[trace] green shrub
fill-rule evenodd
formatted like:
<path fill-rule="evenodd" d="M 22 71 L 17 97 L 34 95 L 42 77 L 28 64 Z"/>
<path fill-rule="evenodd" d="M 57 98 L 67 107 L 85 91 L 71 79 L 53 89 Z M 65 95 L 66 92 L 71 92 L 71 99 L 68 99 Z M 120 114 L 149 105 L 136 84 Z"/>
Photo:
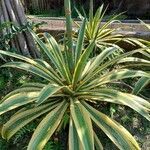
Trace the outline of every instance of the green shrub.
<path fill-rule="evenodd" d="M 143 44 L 144 40 L 139 39 L 130 37 L 130 38 L 124 36 L 123 34 L 117 32 L 121 29 L 119 28 L 111 28 L 112 23 L 121 22 L 117 19 L 123 14 L 114 15 L 106 20 L 106 22 L 104 22 L 104 18 L 107 8 L 104 8 L 104 5 L 101 5 L 97 10 L 95 14 L 94 15 L 92 6 L 90 6 L 89 15 L 84 14 L 87 20 L 87 24 L 85 32 L 85 37 L 84 42 L 85 46 L 88 46 L 93 39 L 95 38 L 95 52 L 97 52 L 101 51 L 107 47 L 114 46 L 118 47 L 118 44 L 121 48 L 121 43 L 127 44 L 131 46 L 131 47 L 135 46 L 144 47 L 146 46 Z M 81 20 L 83 21 L 84 18 L 81 13 L 77 10 L 78 13 Z M 76 37 L 77 33 L 74 35 L 75 39 L 77 39 Z M 77 25 L 80 27 L 80 26 L 78 23 Z M 118 53 L 117 51 L 116 54 Z M 92 1 L 94 0 L 90 0 Z M 87 17 L 88 16 L 90 17 Z"/>
<path fill-rule="evenodd" d="M 86 25 L 86 19 L 83 21 L 76 44 L 72 39 L 72 21 L 70 13 L 70 0 L 65 0 L 66 21 L 67 35 L 68 40 L 64 42 L 64 49 L 61 48 L 52 36 L 47 33 L 43 35 L 48 44 L 48 46 L 43 43 L 39 37 L 32 31 L 30 31 L 38 45 L 46 54 L 50 61 L 47 62 L 41 59 L 35 59 L 35 60 L 13 53 L 4 51 L 0 51 L 0 54 L 12 57 L 21 61 L 8 62 L 0 67 L 9 67 L 21 69 L 40 77 L 45 81 L 41 83 L 38 79 L 35 83 L 27 83 L 18 89 L 13 91 L 4 97 L 0 105 L 0 114 L 3 114 L 14 109 L 19 109 L 2 128 L 2 137 L 8 140 L 23 127 L 32 121 L 40 117 L 43 118 L 35 130 L 30 141 L 27 150 L 39 150 L 43 149 L 45 145 L 56 131 L 61 128 L 64 123 L 66 114 L 69 116 L 68 145 L 70 150 L 81 149 L 85 150 L 104 149 L 97 135 L 98 134 L 94 127 L 95 125 L 102 130 L 119 149 L 124 150 L 132 150 L 134 149 L 139 150 L 140 148 L 137 142 L 127 130 L 117 122 L 96 109 L 95 105 L 105 103 L 109 103 L 127 106 L 139 113 L 148 120 L 150 120 L 149 110 L 150 112 L 150 103 L 142 98 L 127 92 L 122 89 L 115 88 L 121 80 L 128 78 L 141 77 L 145 77 L 150 78 L 149 72 L 127 68 L 126 64 L 134 65 L 135 63 L 141 66 L 150 65 L 150 61 L 132 56 L 134 53 L 146 54 L 150 49 L 139 49 L 121 54 L 110 60 L 107 58 L 112 54 L 116 52 L 119 48 L 113 47 L 105 48 L 100 54 L 93 58 L 89 57 L 95 45 L 95 37 L 85 49 L 83 45 Z"/>
<path fill-rule="evenodd" d="M 32 28 L 37 28 L 42 24 L 44 23 L 32 23 L 29 21 L 24 25 L 18 26 L 11 22 L 6 22 L 0 23 L 0 33 L 4 33 L 6 34 L 2 34 L 0 37 L 0 49 L 11 51 L 13 52 L 17 52 L 17 51 L 13 46 L 12 48 L 10 43 L 12 39 L 14 39 L 16 35 L 25 31 L 27 31 L 28 28 L 34 29 Z M 0 57 L 1 59 L 1 54 Z"/>
<path fill-rule="evenodd" d="M 3 139 L 0 137 L 0 149 L 3 150 L 7 150 L 8 149 L 8 145 L 7 141 Z"/>

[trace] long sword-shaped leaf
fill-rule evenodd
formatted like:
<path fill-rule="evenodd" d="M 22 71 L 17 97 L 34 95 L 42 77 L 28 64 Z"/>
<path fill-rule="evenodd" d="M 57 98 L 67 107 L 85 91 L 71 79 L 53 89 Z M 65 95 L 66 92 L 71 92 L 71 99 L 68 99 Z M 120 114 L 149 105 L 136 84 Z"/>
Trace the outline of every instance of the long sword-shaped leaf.
<path fill-rule="evenodd" d="M 144 27 L 147 27 L 150 31 L 150 25 L 139 19 L 138 19 L 141 23 L 141 24 L 146 26 Z"/>
<path fill-rule="evenodd" d="M 30 72 L 39 76 L 49 81 L 53 81 L 54 82 L 50 76 L 38 68 L 27 63 L 19 62 L 10 62 L 8 63 L 7 63 L 1 66 L 2 67 L 7 67 L 16 68 Z"/>
<path fill-rule="evenodd" d="M 20 111 L 22 112 L 16 114 L 5 124 L 4 125 L 2 129 L 2 137 L 9 140 L 14 134 L 27 124 L 38 117 L 46 113 L 55 108 L 58 104 L 55 104 L 55 102 L 48 104 L 34 108 L 28 109 L 24 111 Z"/>
<path fill-rule="evenodd" d="M 69 81 L 70 81 L 71 75 L 69 70 L 68 70 L 66 65 L 65 62 L 64 58 L 60 49 L 56 41 L 55 40 L 50 34 L 46 33 L 45 32 L 45 36 L 48 42 L 52 48 L 51 49 L 52 52 L 60 67 L 62 73 L 65 78 Z"/>
<path fill-rule="evenodd" d="M 89 92 L 88 91 L 88 95 L 93 95 L 93 99 L 95 96 L 95 101 L 97 96 L 97 100 L 99 96 L 99 100 L 102 101 L 107 101 L 112 103 L 116 103 L 125 105 L 131 108 L 136 111 L 148 120 L 150 121 L 150 117 L 149 113 L 150 109 L 150 103 L 142 98 L 131 94 L 121 92 L 116 90 L 111 89 L 107 88 L 109 89 L 100 89 L 96 91 L 98 92 L 94 92 L 93 90 L 93 94 Z M 111 100 L 113 101 L 110 101 Z"/>
<path fill-rule="evenodd" d="M 36 102 L 39 104 L 37 105 L 39 105 L 44 102 L 50 97 L 61 89 L 64 87 L 62 87 L 57 85 L 51 84 L 50 84 L 46 86 L 42 89 Z"/>
<path fill-rule="evenodd" d="M 56 69 L 51 67 L 53 66 L 49 66 L 51 65 L 45 61 L 40 59 L 36 59 L 36 63 L 37 62 L 42 66 L 48 70 L 50 71 L 49 75 L 56 80 L 59 81 L 58 83 L 62 81 L 63 80 L 58 71 L 54 70 Z M 62 84 L 62 83 L 61 82 L 61 84 Z"/>
<path fill-rule="evenodd" d="M 81 143 L 79 140 L 79 138 L 74 124 L 72 118 L 70 118 L 69 129 L 69 150 L 82 150 L 81 146 L 80 142 Z"/>
<path fill-rule="evenodd" d="M 116 70 L 112 71 L 107 74 L 107 73 L 98 79 L 97 79 L 93 81 L 85 87 L 89 87 L 91 88 L 99 86 L 103 84 L 110 83 L 114 81 L 116 81 L 128 78 L 143 77 L 145 77 L 150 78 L 150 74 L 146 72 L 137 70 L 121 69 L 120 70 Z"/>
<path fill-rule="evenodd" d="M 57 70 L 64 79 L 64 74 L 66 78 L 67 76 L 66 80 L 67 78 L 69 83 L 69 80 L 68 73 L 66 77 L 66 73 L 65 75 L 63 71 L 65 67 L 61 65 L 60 64 L 60 63 L 55 57 L 52 52 L 50 48 L 47 48 L 47 47 L 37 35 L 31 30 L 30 31 L 35 40 L 47 55 L 51 61 L 57 69 Z"/>
<path fill-rule="evenodd" d="M 137 63 L 145 63 L 150 65 L 150 61 L 148 61 L 148 60 L 135 57 L 126 57 L 128 58 L 124 58 L 117 62 L 119 63 L 117 64 L 121 63 L 125 63 L 129 62 L 130 64 L 130 62 Z"/>
<path fill-rule="evenodd" d="M 52 68 L 50 69 L 46 69 L 46 67 L 45 67 L 35 60 L 29 58 L 18 54 L 13 53 L 6 51 L 8 52 L 0 50 L 0 54 L 6 55 L 11 57 L 16 58 L 20 60 L 24 61 L 38 68 L 42 71 L 50 75 L 51 76 L 55 77 L 55 73 L 53 72 L 55 72 Z"/>
<path fill-rule="evenodd" d="M 92 62 L 87 71 L 82 78 L 83 78 L 85 75 L 87 79 L 87 76 L 91 76 L 92 73 L 103 61 L 105 59 L 114 52 L 118 50 L 116 47 L 109 47 L 111 48 L 107 48 L 103 51 L 97 56 L 96 56 L 94 61 Z"/>
<path fill-rule="evenodd" d="M 56 68 L 60 69 L 60 67 L 57 61 L 56 61 L 49 48 L 47 48 L 46 44 L 42 42 L 42 41 L 30 28 L 29 30 L 32 35 L 34 39 L 46 54 L 53 64 L 54 64 Z"/>
<path fill-rule="evenodd" d="M 59 63 L 62 64 L 64 63 L 64 59 L 62 53 L 62 52 L 58 44 L 54 38 L 48 33 L 44 33 L 44 35 L 47 41 L 50 45 L 52 47 L 51 51 Z"/>
<path fill-rule="evenodd" d="M 60 123 L 65 112 L 68 106 L 68 105 L 64 100 L 63 102 L 48 114 L 41 122 L 36 129 L 29 143 L 27 150 L 39 150 L 43 149 L 45 145 L 48 141 L 57 128 Z"/>
<path fill-rule="evenodd" d="M 108 26 L 117 21 L 119 22 L 117 19 L 116 21 L 117 17 L 118 17 L 124 13 L 119 13 L 121 14 L 116 15 L 113 17 L 102 26 L 99 30 L 99 34 L 104 31 L 104 30 L 108 28 Z M 105 11 L 106 11 L 106 10 L 105 9 Z"/>
<path fill-rule="evenodd" d="M 30 58 L 26 57 L 25 56 L 14 53 L 7 51 L 0 50 L 0 54 L 8 56 L 19 59 L 20 60 L 27 62 L 33 65 L 38 66 L 38 64 L 41 68 L 43 66 L 40 66 L 37 62 Z"/>
<path fill-rule="evenodd" d="M 104 60 L 105 59 L 110 55 L 116 51 L 119 50 L 115 47 L 111 47 L 107 48 L 98 55 L 95 59 L 91 65 L 89 71 L 90 69 L 90 73 L 91 72 L 97 68 Z"/>
<path fill-rule="evenodd" d="M 99 139 L 95 132 L 94 133 L 94 142 L 96 149 L 97 150 L 103 150 L 103 148 L 102 144 Z"/>
<path fill-rule="evenodd" d="M 93 49 L 95 44 L 94 45 L 95 41 L 95 40 L 91 42 L 91 43 L 83 53 L 77 63 L 73 77 L 73 82 L 72 80 L 73 88 L 77 85 L 76 84 L 79 80 L 81 78 L 82 72 L 83 71 L 85 66 L 90 54 L 91 53 Z"/>
<path fill-rule="evenodd" d="M 42 88 L 47 85 L 42 83 L 36 82 L 30 82 L 28 83 L 24 83 L 22 86 L 22 87 L 33 88 L 31 87 L 36 88 Z"/>
<path fill-rule="evenodd" d="M 70 105 L 71 116 L 75 125 L 76 129 L 77 132 L 81 143 L 83 148 L 83 150 L 94 150 L 94 143 L 93 132 L 91 120 L 89 117 L 89 116 L 86 111 L 84 111 L 80 105 L 79 101 L 73 102 L 75 101 L 71 100 L 71 107 Z"/>
<path fill-rule="evenodd" d="M 25 105 L 34 101 L 35 101 L 35 97 L 36 99 L 39 93 L 37 92 L 29 92 L 27 93 L 22 93 L 16 94 L 10 97 L 0 104 L 0 115 L 6 112 L 21 106 L 24 105 Z"/>
<path fill-rule="evenodd" d="M 81 54 L 83 49 L 83 46 L 84 42 L 83 44 L 84 40 L 85 30 L 86 24 L 86 20 L 85 18 L 81 26 L 78 37 L 77 44 L 75 52 L 75 64 L 76 64 Z"/>
<path fill-rule="evenodd" d="M 133 90 L 133 94 L 138 94 L 149 82 L 150 84 L 150 78 L 145 77 L 141 77 L 137 82 L 135 85 L 134 89 Z"/>
<path fill-rule="evenodd" d="M 100 22 L 101 22 L 104 15 L 106 11 L 106 8 L 103 13 L 102 10 L 103 12 L 103 5 L 101 5 L 96 12 L 94 18 L 93 17 L 93 22 L 91 22 L 89 21 L 90 26 L 88 27 L 91 28 L 91 38 L 97 38 L 98 32 L 99 34 L 99 30 L 100 26 L 99 28 Z"/>
<path fill-rule="evenodd" d="M 98 74 L 100 74 L 104 69 L 108 69 L 106 68 L 112 65 L 113 65 L 119 61 L 124 58 L 132 55 L 136 53 L 140 53 L 144 55 L 149 55 L 144 51 L 148 50 L 146 51 L 150 51 L 150 49 L 146 48 L 148 49 L 142 48 L 139 49 L 137 49 L 126 53 L 122 54 L 121 55 L 116 57 L 116 58 L 113 59 L 108 61 L 97 68 L 90 77 L 83 79 L 85 80 L 81 82 L 83 83 L 78 87 L 78 91 L 82 86 L 82 85 L 86 84 L 88 82 L 95 76 Z"/>
<path fill-rule="evenodd" d="M 3 101 L 16 94 L 22 93 L 35 92 L 39 93 L 41 89 L 42 88 L 32 87 L 24 87 L 17 89 L 7 94 L 2 100 Z"/>
<path fill-rule="evenodd" d="M 93 20 L 93 0 L 90 0 L 90 3 L 89 8 L 90 6 L 89 15 L 89 22 L 92 22 Z"/>
<path fill-rule="evenodd" d="M 119 149 L 124 150 L 140 150 L 140 148 L 138 144 L 134 138 L 132 136 L 125 128 L 115 121 L 111 119 L 106 115 L 98 111 L 86 103 L 86 102 L 82 102 L 83 105 L 88 112 L 91 118 L 105 133 Z"/>

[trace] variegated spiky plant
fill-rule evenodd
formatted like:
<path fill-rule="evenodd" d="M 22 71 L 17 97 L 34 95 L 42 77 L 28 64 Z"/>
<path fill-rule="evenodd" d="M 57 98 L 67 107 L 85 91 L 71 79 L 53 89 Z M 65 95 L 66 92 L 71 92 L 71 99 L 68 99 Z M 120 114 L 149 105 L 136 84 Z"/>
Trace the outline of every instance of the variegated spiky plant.
<path fill-rule="evenodd" d="M 119 43 L 124 43 L 123 45 L 127 43 L 128 45 L 135 46 L 145 47 L 145 45 L 143 44 L 145 40 L 143 40 L 136 38 L 128 37 L 124 36 L 121 32 L 119 33 L 120 28 L 112 28 L 112 23 L 118 22 L 119 24 L 120 22 L 118 19 L 123 13 L 116 15 L 113 16 L 105 22 L 103 22 L 105 14 L 106 14 L 107 8 L 104 8 L 104 5 L 101 5 L 97 10 L 95 14 L 93 12 L 93 0 L 90 0 L 89 16 L 88 18 L 86 14 L 84 14 L 87 19 L 87 24 L 85 32 L 84 44 L 87 46 L 91 41 L 94 37 L 95 39 L 95 48 L 100 51 L 105 47 L 114 46 L 118 47 L 118 42 Z M 80 12 L 76 9 L 79 16 L 82 21 L 84 18 Z M 76 35 L 78 34 L 75 34 L 74 37 L 76 40 Z M 80 25 L 76 23 L 79 28 L 80 26 Z M 121 46 L 120 44 L 119 45 Z"/>
<path fill-rule="evenodd" d="M 17 61 L 9 62 L 0 67 L 7 67 L 18 68 L 34 74 L 42 78 L 46 81 L 46 85 L 38 81 L 35 83 L 28 83 L 6 95 L 0 102 L 0 115 L 17 108 L 19 111 L 13 115 L 7 123 L 2 127 L 2 137 L 9 140 L 17 131 L 38 117 L 43 117 L 33 134 L 28 146 L 27 150 L 42 150 L 50 138 L 61 124 L 66 113 L 70 116 L 68 136 L 68 146 L 70 150 L 92 150 L 96 149 L 99 150 L 104 149 L 93 126 L 95 124 L 104 132 L 119 149 L 124 150 L 140 150 L 139 145 L 129 132 L 117 122 L 95 108 L 95 104 L 100 104 L 105 102 L 128 106 L 143 116 L 148 120 L 150 120 L 149 112 L 150 110 L 150 103 L 144 99 L 135 95 L 114 89 L 112 85 L 117 86 L 115 81 L 116 81 L 128 78 L 141 77 L 145 77 L 150 78 L 150 73 L 134 69 L 131 70 L 120 64 L 133 64 L 137 63 L 141 65 L 150 65 L 150 61 L 131 56 L 136 53 L 147 54 L 148 50 L 140 49 L 128 52 L 120 55 L 111 60 L 107 59 L 111 54 L 118 50 L 116 47 L 110 47 L 105 49 L 97 56 L 93 58 L 90 58 L 90 54 L 95 46 L 95 39 L 92 40 L 88 47 L 84 48 L 83 44 L 86 24 L 86 19 L 82 24 L 79 34 L 77 44 L 72 39 L 72 30 L 70 10 L 70 0 L 65 0 L 67 35 L 68 39 L 64 46 L 64 51 L 50 34 L 45 33 L 44 36 L 48 44 L 45 45 L 35 33 L 31 32 L 35 40 L 48 57 L 50 59 L 49 63 L 41 59 L 35 60 L 16 54 L 4 51 L 0 51 L 0 54 L 9 56 L 21 61 Z"/>

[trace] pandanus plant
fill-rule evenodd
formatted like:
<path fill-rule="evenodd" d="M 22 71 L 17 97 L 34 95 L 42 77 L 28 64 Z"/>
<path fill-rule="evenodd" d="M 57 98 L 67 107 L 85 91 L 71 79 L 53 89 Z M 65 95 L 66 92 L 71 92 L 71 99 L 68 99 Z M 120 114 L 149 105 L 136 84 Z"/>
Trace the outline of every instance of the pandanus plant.
<path fill-rule="evenodd" d="M 70 0 L 65 0 L 66 24 L 68 40 L 64 42 L 64 49 L 62 49 L 51 35 L 44 33 L 44 37 L 46 41 L 46 45 L 33 31 L 30 31 L 38 45 L 48 57 L 49 61 L 46 61 L 42 59 L 32 59 L 13 53 L 0 50 L 0 54 L 12 57 L 19 61 L 8 62 L 0 67 L 9 67 L 21 69 L 38 76 L 44 79 L 44 84 L 38 81 L 35 83 L 27 83 L 18 89 L 11 92 L 2 99 L 0 105 L 0 115 L 17 108 L 18 110 L 2 128 L 2 137 L 8 140 L 18 131 L 23 127 L 37 118 L 41 117 L 41 121 L 34 132 L 27 148 L 29 150 L 41 150 L 52 136 L 57 129 L 63 124 L 65 114 L 69 114 L 68 144 L 69 150 L 102 150 L 103 147 L 95 129 L 95 125 L 101 129 L 120 150 L 139 150 L 140 148 L 138 144 L 131 134 L 126 129 L 113 119 L 101 112 L 95 107 L 96 104 L 107 103 L 113 103 L 117 105 L 124 105 L 130 107 L 148 120 L 150 120 L 149 110 L 150 112 L 150 103 L 142 98 L 129 93 L 123 92 L 122 89 L 118 90 L 113 86 L 117 86 L 116 81 L 121 81 L 122 79 L 138 77 L 145 77 L 150 78 L 150 74 L 144 71 L 133 69 L 128 69 L 127 64 L 137 63 L 142 66 L 146 65 L 150 65 L 150 61 L 131 56 L 136 53 L 140 53 L 146 55 L 148 50 L 140 49 L 134 50 L 120 55 L 111 60 L 107 59 L 111 54 L 118 50 L 116 47 L 111 47 L 107 48 L 94 58 L 91 58 L 90 54 L 93 50 L 95 43 L 95 39 L 92 40 L 88 47 L 84 48 L 83 46 L 86 24 L 86 20 L 83 21 L 78 38 L 77 43 L 74 42 L 72 36 L 72 23 L 70 7 Z"/>

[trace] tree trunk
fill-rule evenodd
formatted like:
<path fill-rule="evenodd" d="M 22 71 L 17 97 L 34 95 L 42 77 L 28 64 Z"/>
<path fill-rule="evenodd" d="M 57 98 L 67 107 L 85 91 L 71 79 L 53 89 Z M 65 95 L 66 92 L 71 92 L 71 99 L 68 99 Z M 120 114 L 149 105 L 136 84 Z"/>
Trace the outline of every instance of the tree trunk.
<path fill-rule="evenodd" d="M 4 23 L 5 22 L 11 22 L 15 25 L 19 26 L 20 27 L 27 24 L 27 20 L 25 16 L 24 10 L 20 1 L 18 0 L 0 0 L 0 24 Z M 33 39 L 31 35 L 28 31 L 23 31 L 25 32 L 18 33 L 13 40 L 10 41 L 11 48 L 13 48 L 17 49 L 18 52 L 25 56 L 36 58 L 39 57 L 39 53 L 37 49 Z M 3 36 L 11 32 L 11 28 L 7 28 L 6 30 L 1 33 L 0 34 Z"/>

